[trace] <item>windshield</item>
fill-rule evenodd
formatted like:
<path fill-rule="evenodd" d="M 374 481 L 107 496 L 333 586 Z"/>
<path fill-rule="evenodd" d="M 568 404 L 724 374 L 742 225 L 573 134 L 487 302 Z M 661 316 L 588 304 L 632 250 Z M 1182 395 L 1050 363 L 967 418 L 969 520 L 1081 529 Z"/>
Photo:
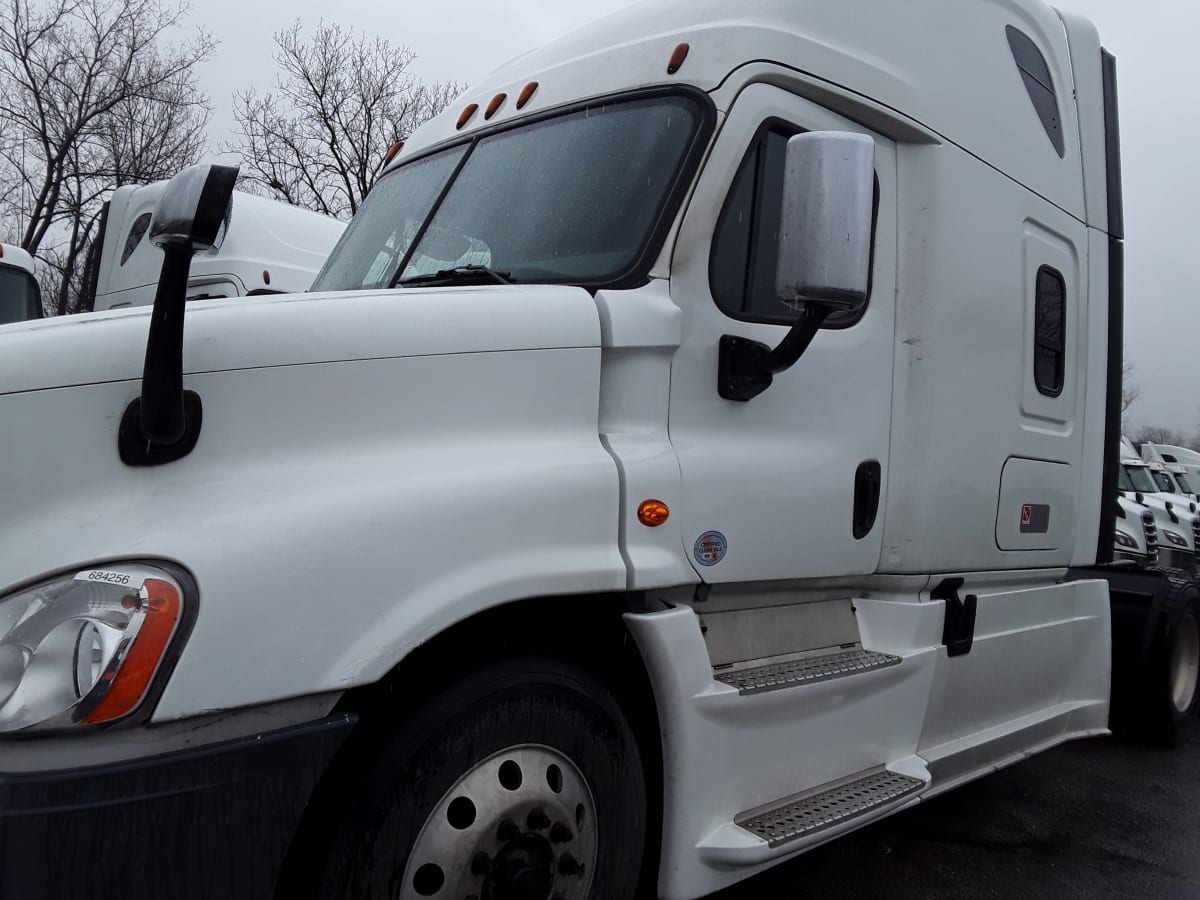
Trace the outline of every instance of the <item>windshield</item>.
<path fill-rule="evenodd" d="M 1127 465 L 1123 467 L 1135 491 L 1146 493 L 1156 493 L 1158 490 L 1146 467 L 1140 466 Z"/>
<path fill-rule="evenodd" d="M 1174 476 L 1176 482 L 1181 492 L 1190 494 L 1196 492 L 1192 486 L 1190 481 L 1190 477 L 1181 473 L 1175 473 Z"/>
<path fill-rule="evenodd" d="M 37 283 L 33 276 L 24 270 L 8 266 L 0 266 L 0 324 L 24 321 L 41 317 L 40 295 Z"/>
<path fill-rule="evenodd" d="M 1156 470 L 1151 473 L 1158 486 L 1158 491 L 1168 493 L 1177 493 L 1175 485 L 1170 475 L 1162 470 Z"/>
<path fill-rule="evenodd" d="M 672 95 L 610 101 L 477 138 L 398 167 L 378 181 L 312 285 L 313 291 L 385 288 L 415 277 L 464 266 L 480 266 L 499 271 L 510 281 L 603 285 L 638 276 L 650 263 L 651 242 L 673 200 L 697 139 L 704 114 L 698 102 L 687 96 Z"/>

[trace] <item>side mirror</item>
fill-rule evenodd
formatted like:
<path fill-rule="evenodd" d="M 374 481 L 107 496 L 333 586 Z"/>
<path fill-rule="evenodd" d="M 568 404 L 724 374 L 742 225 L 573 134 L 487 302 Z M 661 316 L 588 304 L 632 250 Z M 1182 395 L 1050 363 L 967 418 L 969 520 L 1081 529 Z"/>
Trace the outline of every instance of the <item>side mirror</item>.
<path fill-rule="evenodd" d="M 803 312 L 815 305 L 831 312 L 857 309 L 867 300 L 870 272 L 874 182 L 874 141 L 866 135 L 836 132 L 811 132 L 792 136 L 787 147 L 775 290 L 780 301 Z"/>
<path fill-rule="evenodd" d="M 747 401 L 769 388 L 775 375 L 789 368 L 801 357 L 828 316 L 836 312 L 858 310 L 867 299 L 870 281 L 871 247 L 874 212 L 874 141 L 867 135 L 839 132 L 809 132 L 789 138 L 786 154 L 776 276 L 776 296 L 801 315 L 776 349 L 735 335 L 722 335 L 719 347 L 718 392 L 723 399 Z"/>
<path fill-rule="evenodd" d="M 149 228 L 149 239 L 165 253 L 151 316 L 140 397 L 127 406 L 119 428 L 118 447 L 122 461 L 133 466 L 157 465 L 179 459 L 191 452 L 199 436 L 202 417 L 201 399 L 194 391 L 183 392 L 183 326 L 188 277 L 192 255 L 220 245 L 229 216 L 238 168 L 214 165 L 195 165 L 183 170 L 167 183 Z"/>

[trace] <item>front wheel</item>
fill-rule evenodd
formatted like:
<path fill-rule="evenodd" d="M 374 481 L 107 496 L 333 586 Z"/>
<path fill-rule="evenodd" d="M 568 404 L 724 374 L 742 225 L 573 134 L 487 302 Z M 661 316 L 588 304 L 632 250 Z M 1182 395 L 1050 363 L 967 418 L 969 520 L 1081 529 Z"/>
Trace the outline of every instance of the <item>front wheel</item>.
<path fill-rule="evenodd" d="M 326 900 L 425 900 L 607 900 L 635 897 L 646 836 L 645 778 L 633 732 L 611 693 L 587 672 L 550 659 L 528 658 L 494 665 L 471 675 L 433 699 L 385 741 L 356 789 L 341 827 L 336 832 L 318 895 Z"/>

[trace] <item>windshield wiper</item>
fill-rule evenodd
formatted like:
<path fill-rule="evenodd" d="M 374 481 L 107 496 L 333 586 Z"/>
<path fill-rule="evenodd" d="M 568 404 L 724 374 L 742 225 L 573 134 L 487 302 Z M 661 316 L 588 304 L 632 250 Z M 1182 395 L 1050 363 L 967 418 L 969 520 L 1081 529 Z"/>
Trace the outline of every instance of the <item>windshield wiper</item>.
<path fill-rule="evenodd" d="M 481 265 L 463 265 L 437 271 L 436 273 L 412 276 L 396 281 L 394 286 L 412 286 L 442 284 L 469 283 L 490 279 L 498 283 L 508 285 L 512 284 L 510 272 L 500 272 Z"/>

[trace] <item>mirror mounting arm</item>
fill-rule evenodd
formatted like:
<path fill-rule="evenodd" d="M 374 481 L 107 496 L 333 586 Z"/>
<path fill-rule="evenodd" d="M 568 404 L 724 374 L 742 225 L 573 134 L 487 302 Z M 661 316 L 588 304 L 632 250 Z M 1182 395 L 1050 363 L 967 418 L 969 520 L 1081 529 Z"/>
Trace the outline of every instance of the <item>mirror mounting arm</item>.
<path fill-rule="evenodd" d="M 790 368 L 803 354 L 827 317 L 834 310 L 817 302 L 806 303 L 805 311 L 774 350 L 764 343 L 733 335 L 722 335 L 719 344 L 718 377 L 718 392 L 723 399 L 741 402 L 749 401 L 770 387 L 773 381 L 773 376 Z"/>

